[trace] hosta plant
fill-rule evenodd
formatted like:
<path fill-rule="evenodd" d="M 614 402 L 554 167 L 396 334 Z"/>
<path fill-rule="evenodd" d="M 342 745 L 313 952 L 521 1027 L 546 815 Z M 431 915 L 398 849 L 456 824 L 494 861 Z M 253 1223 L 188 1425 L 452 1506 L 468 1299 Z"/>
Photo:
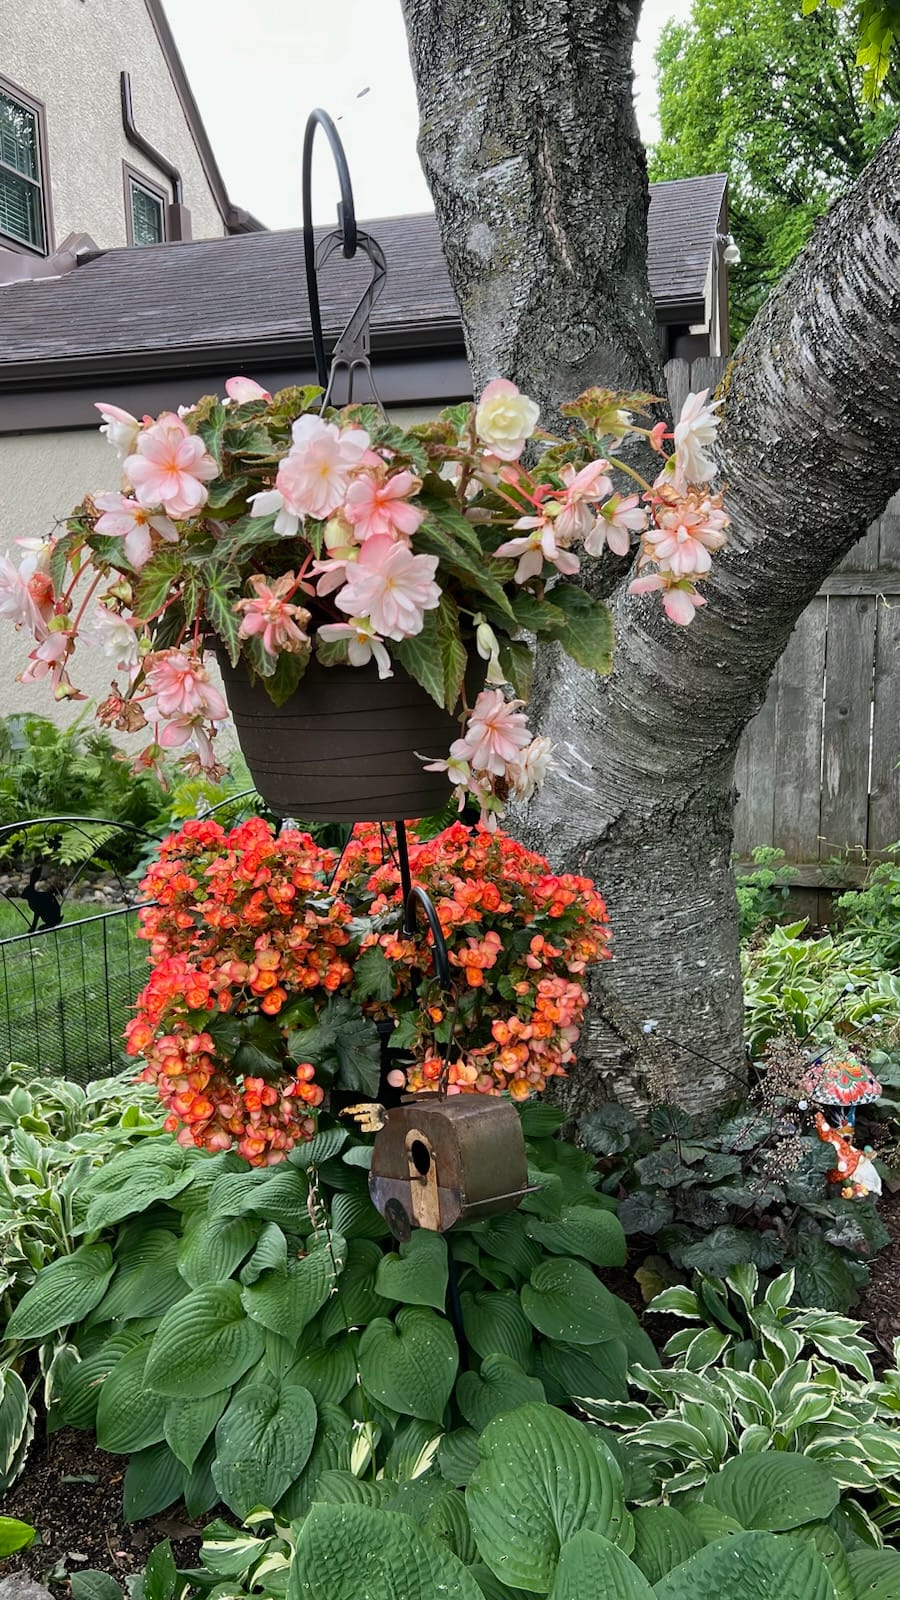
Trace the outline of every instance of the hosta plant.
<path fill-rule="evenodd" d="M 772 1486 L 774 1516 L 784 1471 L 804 1482 L 801 1466 L 783 1467 L 782 1453 L 825 1469 L 841 1496 L 837 1531 L 852 1530 L 861 1540 L 878 1543 L 883 1535 L 893 1537 L 900 1523 L 900 1374 L 894 1368 L 876 1383 L 870 1360 L 872 1349 L 857 1321 L 825 1312 L 791 1307 L 793 1279 L 789 1272 L 760 1292 L 754 1267 L 738 1268 L 724 1281 L 699 1275 L 693 1291 L 674 1286 L 657 1297 L 650 1308 L 702 1326 L 679 1330 L 664 1347 L 667 1369 L 631 1368 L 630 1384 L 647 1398 L 622 1404 L 583 1397 L 578 1404 L 587 1414 L 618 1430 L 637 1498 L 650 1503 L 662 1497 L 679 1508 L 697 1492 L 731 1513 L 718 1487 L 707 1493 L 709 1482 L 755 1485 L 754 1473 Z M 793 1526 L 757 1521 L 753 1526 Z M 821 1514 L 831 1516 L 838 1500 Z"/>
<path fill-rule="evenodd" d="M 673 433 L 646 413 L 654 397 L 590 390 L 565 407 L 558 437 L 538 429 L 538 407 L 505 379 L 489 383 L 477 403 L 454 406 L 433 420 L 402 430 L 371 405 L 321 412 L 320 390 L 293 388 L 272 396 L 250 379 L 229 379 L 225 401 L 210 395 L 183 411 L 141 420 L 101 403 L 106 435 L 123 459 L 121 492 L 88 494 L 59 533 L 43 543 L 29 538 L 22 563 L 0 562 L 0 610 L 35 639 L 23 680 L 48 679 L 58 697 L 77 696 L 77 651 L 85 643 L 102 650 L 118 676 L 99 718 L 121 731 L 151 734 L 139 760 L 152 768 L 165 750 L 186 751 L 191 766 L 215 769 L 212 739 L 228 710 L 203 658 L 216 649 L 260 679 L 277 705 L 295 691 L 313 651 L 322 664 L 376 665 L 382 679 L 401 667 L 461 723 L 453 749 L 423 752 L 488 813 L 501 809 L 508 793 L 529 794 L 546 770 L 550 741 L 531 738 L 522 709 L 530 689 L 533 639 L 554 640 L 585 668 L 609 671 L 612 630 L 608 610 L 575 581 L 583 560 L 638 550 L 634 593 L 660 592 L 670 620 L 686 625 L 705 602 L 700 590 L 729 523 L 720 496 L 710 490 L 716 403 L 690 395 Z M 624 441 L 641 443 L 658 468 L 652 484 L 615 454 Z M 533 466 L 521 459 L 530 440 Z"/>
<path fill-rule="evenodd" d="M 629 1506 L 629 1480 L 604 1432 L 545 1405 L 531 1402 L 496 1416 L 486 1425 L 470 1464 L 463 1492 L 427 1454 L 399 1458 L 374 1478 L 363 1464 L 323 1472 L 308 1508 L 288 1521 L 260 1506 L 240 1528 L 219 1520 L 207 1527 L 197 1570 L 177 1574 L 168 1548 L 160 1545 L 151 1556 L 144 1590 L 158 1600 L 209 1592 L 236 1600 L 258 1594 L 284 1600 L 435 1600 L 522 1600 L 531 1595 L 556 1600 L 777 1600 L 896 1600 L 900 1554 L 866 1545 L 848 1548 L 831 1523 L 840 1493 L 821 1465 L 784 1455 L 768 1475 L 760 1456 L 734 1462 L 684 1506 Z M 100 1574 L 89 1574 L 73 1588 L 74 1600 L 88 1600 Z"/>
<path fill-rule="evenodd" d="M 165 1134 L 115 1158 L 84 1180 L 75 1199 L 78 1249 L 42 1270 L 5 1330 L 21 1356 L 51 1338 L 65 1345 L 49 1409 L 49 1426 L 94 1427 L 101 1448 L 130 1457 L 124 1483 L 125 1516 L 146 1517 L 183 1497 L 194 1516 L 223 1500 L 239 1518 L 261 1503 L 288 1519 L 304 1512 L 323 1474 L 337 1470 L 402 1476 L 410 1463 L 437 1459 L 447 1484 L 465 1478 L 479 1433 L 493 1414 L 531 1400 L 567 1403 L 585 1388 L 624 1400 L 628 1362 L 655 1363 L 655 1352 L 632 1311 L 603 1285 L 596 1269 L 623 1263 L 625 1242 L 609 1202 L 597 1194 L 589 1157 L 551 1136 L 561 1118 L 548 1107 L 523 1107 L 533 1189 L 515 1214 L 468 1224 L 447 1237 L 419 1231 L 397 1251 L 368 1197 L 366 1173 L 372 1146 L 337 1126 L 324 1127 L 274 1168 L 253 1168 L 235 1153 L 185 1148 Z M 456 1267 L 465 1339 L 462 1353 L 444 1311 L 451 1254 Z"/>
<path fill-rule="evenodd" d="M 377 827 L 360 826 L 340 856 L 293 828 L 279 833 L 256 817 L 227 832 L 213 820 L 189 822 L 164 844 L 142 887 L 152 903 L 141 910 L 141 935 L 149 942 L 152 973 L 127 1032 L 129 1053 L 144 1058 L 143 1080 L 155 1083 L 181 1144 L 219 1150 L 233 1146 L 256 1165 L 276 1162 L 315 1131 L 314 1113 L 331 1087 L 377 1096 L 381 1076 L 381 1030 L 409 1064 L 394 1066 L 393 1077 L 413 1089 L 434 1088 L 447 1055 L 448 1092 L 506 1092 L 520 1102 L 539 1090 L 572 1059 L 587 998 L 585 968 L 609 954 L 606 906 L 588 878 L 552 874 L 546 861 L 503 833 L 455 825 L 429 841 L 412 839 L 410 862 L 414 880 L 429 893 L 446 937 L 455 994 L 447 995 L 432 979 L 433 956 L 425 930 L 404 934 L 400 876 Z"/>
<path fill-rule="evenodd" d="M 161 1132 L 161 1119 L 151 1091 L 133 1085 L 133 1073 L 96 1081 L 83 1088 L 64 1079 L 51 1078 L 21 1082 L 15 1064 L 0 1076 L 0 1491 L 8 1486 L 22 1467 L 34 1430 L 34 1396 L 38 1390 L 45 1405 L 51 1403 L 60 1371 L 60 1340 L 55 1332 L 41 1342 L 29 1369 L 24 1371 L 18 1344 L 3 1340 L 8 1319 L 47 1263 L 68 1258 L 79 1244 L 75 1212 L 79 1192 L 93 1170 L 118 1153 Z"/>

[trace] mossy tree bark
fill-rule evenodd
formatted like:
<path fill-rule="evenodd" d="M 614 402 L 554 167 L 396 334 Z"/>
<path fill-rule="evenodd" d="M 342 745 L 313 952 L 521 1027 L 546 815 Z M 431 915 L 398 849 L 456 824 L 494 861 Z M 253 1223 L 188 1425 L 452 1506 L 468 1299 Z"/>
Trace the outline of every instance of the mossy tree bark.
<path fill-rule="evenodd" d="M 596 1006 L 565 1096 L 574 1111 L 612 1094 L 647 1094 L 648 1078 L 670 1075 L 677 1098 L 695 1110 L 728 1099 L 742 1073 L 742 1005 L 731 856 L 734 758 L 742 731 L 764 699 L 769 677 L 796 620 L 828 574 L 900 487 L 900 455 L 893 444 L 900 417 L 900 132 L 883 146 L 847 197 L 833 208 L 753 325 L 726 373 L 719 456 L 734 528 L 706 592 L 708 605 L 688 630 L 667 623 L 653 597 L 637 603 L 623 594 L 622 569 L 601 568 L 600 585 L 611 594 L 618 636 L 613 674 L 601 681 L 549 649 L 539 663 L 532 722 L 556 741 L 558 767 L 520 824 L 526 836 L 559 866 L 591 873 L 609 898 L 616 958 L 598 977 Z M 539 401 L 548 421 L 560 403 L 590 384 L 660 389 L 656 332 L 646 273 L 646 172 L 632 109 L 631 54 L 640 4 L 613 0 L 403 0 L 421 117 L 420 148 L 466 333 L 476 391 L 490 376 L 508 376 Z"/>

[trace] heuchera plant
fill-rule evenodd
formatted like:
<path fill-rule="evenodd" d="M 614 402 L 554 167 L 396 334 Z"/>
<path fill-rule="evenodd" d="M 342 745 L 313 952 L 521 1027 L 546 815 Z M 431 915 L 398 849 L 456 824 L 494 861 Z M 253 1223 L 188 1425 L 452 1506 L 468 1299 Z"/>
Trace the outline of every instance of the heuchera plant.
<path fill-rule="evenodd" d="M 629 556 L 634 538 L 640 542 L 632 593 L 659 592 L 672 622 L 688 625 L 704 601 L 698 588 L 724 541 L 728 517 L 710 486 L 716 405 L 704 393 L 690 396 L 673 433 L 637 422 L 654 397 L 592 389 L 562 408 L 568 432 L 559 438 L 538 429 L 538 406 L 504 378 L 489 382 L 477 404 L 461 404 L 404 431 L 370 405 L 319 412 L 319 389 L 286 389 L 273 397 L 248 378 L 227 381 L 227 397 L 140 421 L 116 406 L 100 404 L 106 435 L 123 460 L 121 492 L 88 495 L 56 537 L 30 541 L 19 565 L 0 558 L 0 614 L 35 637 L 23 682 L 48 678 L 57 697 L 80 697 L 71 675 L 76 647 L 90 645 L 107 655 L 119 675 L 97 715 L 120 731 L 152 733 L 138 761 L 153 766 L 165 750 L 182 749 L 189 770 L 216 771 L 212 740 L 228 709 L 204 662 L 205 650 L 217 649 L 261 679 L 277 705 L 294 692 L 313 650 L 323 664 L 375 665 L 383 679 L 402 666 L 442 707 L 459 714 L 462 732 L 450 750 L 421 753 L 491 817 L 512 793 L 526 798 L 543 778 L 551 756 L 549 740 L 531 737 L 523 710 L 530 688 L 533 649 L 524 636 L 557 641 L 581 666 L 608 672 L 613 634 L 608 609 L 573 582 L 584 557 Z M 642 438 L 663 458 L 654 484 L 614 454 L 624 442 Z M 534 466 L 520 459 L 531 439 Z"/>
<path fill-rule="evenodd" d="M 449 1052 L 448 1092 L 508 1093 L 524 1101 L 571 1061 L 587 999 L 584 977 L 588 965 L 609 955 L 605 904 L 588 878 L 552 874 L 545 860 L 502 833 L 454 826 L 429 842 L 410 841 L 411 873 L 430 895 L 447 938 L 454 993 L 443 993 L 429 976 L 433 960 L 425 932 L 402 933 L 400 874 L 382 860 L 383 842 L 375 825 L 359 825 L 341 859 L 296 829 L 274 832 L 258 818 L 226 832 L 213 820 L 191 821 L 165 842 L 142 887 L 155 902 L 141 910 L 141 935 L 149 941 L 153 971 L 127 1031 L 128 1052 L 147 1061 L 140 1077 L 155 1083 L 181 1144 L 219 1150 L 233 1146 L 255 1165 L 272 1164 L 316 1131 L 312 1113 L 331 1086 L 376 1094 L 380 1079 L 379 1020 L 395 1026 L 390 1043 L 410 1059 L 393 1070 L 410 1089 L 433 1088 Z"/>

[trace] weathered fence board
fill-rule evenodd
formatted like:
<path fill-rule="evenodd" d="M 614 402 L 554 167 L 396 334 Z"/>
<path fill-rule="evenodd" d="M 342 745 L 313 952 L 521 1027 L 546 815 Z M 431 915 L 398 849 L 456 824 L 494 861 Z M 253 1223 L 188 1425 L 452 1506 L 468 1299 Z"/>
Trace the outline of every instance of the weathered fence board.
<path fill-rule="evenodd" d="M 900 835 L 900 494 L 829 577 L 798 623 L 772 678 L 765 703 L 744 734 L 736 762 L 735 850 L 739 860 L 748 861 L 755 846 L 781 848 L 790 864 L 792 882 L 809 892 L 860 882 L 866 858 L 883 853 Z M 709 359 L 692 363 L 669 362 L 666 372 L 670 401 L 675 412 L 689 391 L 715 386 L 728 363 Z"/>

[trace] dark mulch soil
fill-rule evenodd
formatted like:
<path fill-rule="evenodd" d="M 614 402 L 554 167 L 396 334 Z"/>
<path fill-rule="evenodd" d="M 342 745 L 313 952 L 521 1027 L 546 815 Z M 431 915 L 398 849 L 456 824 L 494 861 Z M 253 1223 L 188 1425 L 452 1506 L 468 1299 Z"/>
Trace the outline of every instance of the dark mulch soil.
<path fill-rule="evenodd" d="M 128 1574 L 143 1571 L 149 1551 L 162 1539 L 170 1538 L 176 1563 L 181 1568 L 197 1566 L 202 1529 L 218 1514 L 229 1515 L 216 1509 L 194 1523 L 181 1506 L 172 1508 L 147 1521 L 125 1524 L 122 1518 L 122 1486 L 127 1459 L 97 1451 L 90 1434 L 72 1429 L 63 1430 L 43 1440 L 39 1424 L 29 1461 L 23 1476 L 3 1498 L 2 1512 L 37 1527 L 40 1542 L 0 1563 L 0 1575 L 23 1569 L 38 1581 L 65 1584 L 64 1573 L 98 1567 L 122 1582 Z"/>

